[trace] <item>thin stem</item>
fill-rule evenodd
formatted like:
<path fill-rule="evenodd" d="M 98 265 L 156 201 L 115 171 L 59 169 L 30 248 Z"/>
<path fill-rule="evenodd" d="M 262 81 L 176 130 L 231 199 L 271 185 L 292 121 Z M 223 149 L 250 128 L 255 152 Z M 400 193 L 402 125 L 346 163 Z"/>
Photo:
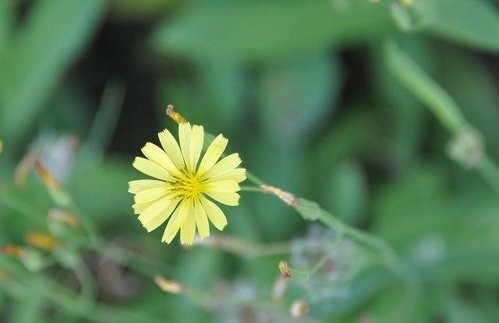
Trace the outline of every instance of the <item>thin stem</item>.
<path fill-rule="evenodd" d="M 34 275 L 30 275 L 14 261 L 4 256 L 0 255 L 0 263 L 3 269 L 8 273 L 10 278 L 1 284 L 7 284 L 13 289 L 13 293 L 32 293 L 40 296 L 69 312 L 74 313 L 91 321 L 104 322 L 148 322 L 155 323 L 164 322 L 164 320 L 138 314 L 125 308 L 114 308 L 106 305 L 98 304 L 91 304 L 74 297 L 74 294 L 60 284 L 50 279 L 45 278 L 43 274 Z"/>
<path fill-rule="evenodd" d="M 237 239 L 224 235 L 220 235 L 212 237 L 199 242 L 199 245 L 213 247 L 246 258 L 270 256 L 276 255 L 289 254 L 291 250 L 291 245 L 288 243 L 280 243 L 258 244 L 253 243 L 245 240 Z"/>
<path fill-rule="evenodd" d="M 401 83 L 432 111 L 436 118 L 452 135 L 456 136 L 472 128 L 463 115 L 457 104 L 448 93 L 419 66 L 403 51 L 398 47 L 394 41 L 387 41 L 385 47 L 385 57 L 388 66 Z M 484 159 L 476 167 L 481 176 L 497 191 L 499 191 L 499 168 L 483 150 Z"/>
<path fill-rule="evenodd" d="M 495 162 L 488 156 L 486 156 L 488 155 L 484 156 L 482 161 L 478 167 L 478 170 L 484 179 L 497 191 L 499 191 L 499 168 Z"/>
<path fill-rule="evenodd" d="M 90 152 L 97 158 L 101 159 L 108 144 L 115 130 L 122 106 L 125 92 L 125 86 L 121 81 L 111 80 L 106 84 L 99 108 L 88 133 L 86 141 L 80 151 Z M 88 154 L 80 153 L 80 156 L 88 156 Z"/>
<path fill-rule="evenodd" d="M 299 198 L 295 208 L 305 219 L 312 220 L 318 220 L 328 226 L 340 235 L 348 236 L 359 243 L 378 252 L 381 257 L 381 264 L 397 275 L 402 281 L 406 287 L 407 297 L 408 300 L 407 305 L 409 311 L 413 311 L 417 302 L 421 295 L 421 282 L 418 273 L 407 264 L 399 258 L 390 245 L 385 241 L 377 237 L 347 225 L 339 220 L 330 213 L 322 209 L 317 203 Z"/>
<path fill-rule="evenodd" d="M 89 306 L 95 306 L 95 298 L 96 294 L 95 287 L 95 283 L 89 270 L 86 264 L 79 258 L 77 258 L 76 263 L 72 264 L 70 268 L 72 269 L 75 275 L 78 280 L 80 287 L 80 298 L 82 302 L 88 302 Z"/>
<path fill-rule="evenodd" d="M 13 195 L 3 188 L 0 188 L 0 201 L 4 203 L 8 207 L 14 211 L 18 212 L 20 215 L 24 215 L 26 218 L 39 224 L 42 223 L 45 217 L 40 211 L 34 208 L 29 204 Z"/>
<path fill-rule="evenodd" d="M 291 193 L 287 192 L 275 187 L 267 185 L 264 181 L 257 179 L 262 187 L 261 193 L 270 193 L 279 198 L 287 204 L 291 206 L 306 220 L 314 221 L 318 220 L 328 226 L 340 236 L 347 236 L 361 244 L 378 252 L 381 257 L 383 266 L 390 270 L 398 276 L 406 286 L 408 313 L 412 313 L 421 294 L 421 282 L 417 272 L 399 258 L 389 244 L 380 238 L 359 230 L 344 223 L 328 212 L 324 210 L 316 203 L 302 198 L 298 198 Z M 264 187 L 271 187 L 272 189 L 263 190 Z"/>
<path fill-rule="evenodd" d="M 152 260 L 145 255 L 120 246 L 102 239 L 98 239 L 87 246 L 102 255 L 102 256 L 110 259 L 122 265 L 126 265 L 127 267 L 131 268 L 136 272 L 148 278 L 153 278 L 155 273 L 164 271 L 169 269 L 164 267 L 164 263 L 160 263 Z"/>
<path fill-rule="evenodd" d="M 74 202 L 71 202 L 71 204 L 69 207 L 72 213 L 77 214 L 79 215 L 79 219 L 85 231 L 89 238 L 90 242 L 94 242 L 98 240 L 98 235 L 97 230 L 92 222 L 85 216 L 83 212 L 79 212 L 79 210 L 77 206 L 76 206 Z M 73 201 L 73 199 L 70 200 Z"/>
<path fill-rule="evenodd" d="M 259 186 L 264 185 L 265 185 L 265 182 L 260 179 L 251 173 L 249 172 L 246 173 L 248 180 L 249 180 L 255 184 Z"/>

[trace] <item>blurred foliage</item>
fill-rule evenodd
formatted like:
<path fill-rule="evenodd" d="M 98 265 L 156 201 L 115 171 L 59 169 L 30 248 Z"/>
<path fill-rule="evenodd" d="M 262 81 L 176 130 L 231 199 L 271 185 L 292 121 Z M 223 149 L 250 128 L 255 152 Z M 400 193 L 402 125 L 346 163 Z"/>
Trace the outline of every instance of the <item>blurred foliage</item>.
<path fill-rule="evenodd" d="M 345 322 L 494 322 L 499 316 L 499 172 L 494 160 L 499 160 L 499 19 L 497 2 L 490 0 L 313 0 L 203 1 L 0 0 L 0 321 L 15 322 Z M 307 222 L 291 208 L 272 196 L 242 191 L 241 206 L 224 210 L 230 220 L 226 231 L 189 249 L 159 243 L 161 232 L 146 233 L 134 217 L 126 182 L 139 177 L 130 164 L 146 141 L 156 141 L 156 133 L 166 127 L 175 132 L 176 125 L 163 114 L 166 103 L 174 103 L 178 111 L 213 134 L 222 133 L 230 139 L 229 150 L 241 153 L 244 167 L 270 184 L 318 202 L 296 207 L 304 218 L 322 221 L 327 226 Z M 154 283 L 156 274 L 182 285 L 179 293 L 161 289 Z M 303 300 L 309 309 L 301 318 L 292 318 L 289 309 L 295 300 Z M 283 280 L 277 267 L 281 259 L 291 266 L 291 280 Z"/>

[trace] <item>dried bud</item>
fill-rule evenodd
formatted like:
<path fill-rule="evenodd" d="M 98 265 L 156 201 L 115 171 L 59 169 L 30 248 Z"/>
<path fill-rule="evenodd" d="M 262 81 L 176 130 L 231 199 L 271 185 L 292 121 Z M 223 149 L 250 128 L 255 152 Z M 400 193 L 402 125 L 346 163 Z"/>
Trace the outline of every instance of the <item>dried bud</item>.
<path fill-rule="evenodd" d="M 184 292 L 185 290 L 185 286 L 177 282 L 169 280 L 157 274 L 154 278 L 155 283 L 164 291 L 170 293 L 175 294 L 179 294 Z"/>
<path fill-rule="evenodd" d="M 35 168 L 48 190 L 54 202 L 58 205 L 63 206 L 68 206 L 71 202 L 70 197 L 62 190 L 60 184 L 56 178 L 43 166 L 39 160 L 35 160 L 34 165 Z"/>
<path fill-rule="evenodd" d="M 36 159 L 36 156 L 32 153 L 27 153 L 29 154 L 25 155 L 17 165 L 14 174 L 14 181 L 16 186 L 18 187 L 22 187 L 26 184 L 28 176 L 28 175 L 32 169 Z"/>
<path fill-rule="evenodd" d="M 34 165 L 35 169 L 48 189 L 51 190 L 58 190 L 60 187 L 60 185 L 56 178 L 43 166 L 39 160 L 35 160 Z"/>
<path fill-rule="evenodd" d="M 169 117 L 177 123 L 184 123 L 188 122 L 180 113 L 176 112 L 173 105 L 172 104 L 168 104 L 166 109 L 166 113 L 168 117 Z"/>
<path fill-rule="evenodd" d="M 34 232 L 30 232 L 25 235 L 25 240 L 27 244 L 38 248 L 43 250 L 50 251 L 54 251 L 59 246 L 59 242 L 51 235 L 46 233 Z"/>
<path fill-rule="evenodd" d="M 8 255 L 18 258 L 20 258 L 25 250 L 24 248 L 19 246 L 13 245 L 6 245 L 1 247 L 1 252 Z"/>
<path fill-rule="evenodd" d="M 266 193 L 272 194 L 276 196 L 288 205 L 293 207 L 297 205 L 297 199 L 295 195 L 289 192 L 283 190 L 277 187 L 272 186 L 263 184 L 260 186 L 263 192 Z"/>
<path fill-rule="evenodd" d="M 78 218 L 75 214 L 71 213 L 59 208 L 55 208 L 50 210 L 49 209 L 48 217 L 49 221 L 52 221 L 59 222 L 67 224 L 73 228 L 76 229 L 80 227 L 80 222 Z"/>
<path fill-rule="evenodd" d="M 308 305 L 305 301 L 301 300 L 298 300 L 294 301 L 290 308 L 290 313 L 294 318 L 298 318 L 303 316 L 308 313 L 309 309 Z"/>
<path fill-rule="evenodd" d="M 483 140 L 481 134 L 475 130 L 470 128 L 460 132 L 460 133 L 455 136 L 449 144 L 447 149 L 449 156 L 463 167 L 468 169 L 477 168 L 481 163 L 483 159 L 485 150 Z"/>
<path fill-rule="evenodd" d="M 42 257 L 39 252 L 33 249 L 26 248 L 14 245 L 7 245 L 2 247 L 1 247 L 0 251 L 6 254 L 16 258 L 30 271 L 36 271 L 40 270 L 43 266 L 43 261 Z"/>

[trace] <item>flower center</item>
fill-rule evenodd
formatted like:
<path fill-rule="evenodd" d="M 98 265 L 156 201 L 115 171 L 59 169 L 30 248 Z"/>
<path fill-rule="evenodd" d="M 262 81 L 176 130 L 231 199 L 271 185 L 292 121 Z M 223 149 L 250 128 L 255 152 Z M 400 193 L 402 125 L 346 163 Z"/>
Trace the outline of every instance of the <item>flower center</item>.
<path fill-rule="evenodd" d="M 181 169 L 182 175 L 180 176 L 175 176 L 175 181 L 171 182 L 172 186 L 172 190 L 176 196 L 180 196 L 181 198 L 186 199 L 192 198 L 197 196 L 205 190 L 205 185 L 195 173 L 192 173 L 184 169 Z"/>

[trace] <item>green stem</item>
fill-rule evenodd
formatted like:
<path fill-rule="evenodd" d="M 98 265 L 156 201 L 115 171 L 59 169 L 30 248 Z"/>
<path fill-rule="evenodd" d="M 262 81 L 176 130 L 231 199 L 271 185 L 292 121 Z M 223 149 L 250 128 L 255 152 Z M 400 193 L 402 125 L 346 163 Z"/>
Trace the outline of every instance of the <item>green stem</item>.
<path fill-rule="evenodd" d="M 385 45 L 385 52 L 387 64 L 395 76 L 417 97 L 431 110 L 442 124 L 454 134 L 457 134 L 464 129 L 468 128 L 468 124 L 457 105 L 449 94 L 436 82 L 428 75 L 405 53 L 396 45 L 394 41 L 387 41 Z"/>
<path fill-rule="evenodd" d="M 431 110 L 439 121 L 455 136 L 471 128 L 471 127 L 450 95 L 404 52 L 398 47 L 394 41 L 390 40 L 385 43 L 385 57 L 387 65 L 400 82 Z M 484 151 L 483 153 L 484 157 L 481 163 L 476 167 L 483 178 L 497 191 L 499 191 L 499 168 Z"/>
<path fill-rule="evenodd" d="M 199 245 L 213 247 L 245 258 L 260 257 L 288 254 L 291 252 L 291 247 L 289 243 L 280 243 L 258 244 L 253 243 L 245 240 L 232 238 L 232 237 L 224 235 L 219 235 L 203 241 Z"/>
<path fill-rule="evenodd" d="M 81 212 L 75 203 L 74 203 L 72 197 L 71 199 L 71 203 L 68 208 L 73 214 L 77 214 L 78 218 L 81 223 L 83 228 L 88 236 L 89 240 L 93 243 L 98 240 L 98 236 L 97 230 L 92 222 L 86 217 L 84 212 Z"/>
<path fill-rule="evenodd" d="M 145 255 L 123 247 L 114 244 L 102 239 L 97 239 L 97 240 L 85 246 L 106 257 L 122 265 L 125 265 L 148 279 L 152 279 L 157 272 L 163 272 L 171 270 L 171 268 L 165 267 L 165 263 L 153 261 Z"/>
<path fill-rule="evenodd" d="M 478 167 L 478 170 L 482 176 L 495 190 L 499 192 L 499 168 L 497 165 L 489 156 L 485 155 L 482 161 Z"/>
<path fill-rule="evenodd" d="M 372 249 L 380 255 L 382 265 L 389 269 L 399 277 L 405 285 L 407 294 L 407 305 L 409 313 L 415 310 L 417 302 L 421 295 L 421 281 L 417 272 L 399 258 L 391 247 L 386 241 L 350 226 L 342 222 L 330 213 L 324 210 L 316 203 L 302 198 L 298 198 L 295 208 L 306 220 L 319 220 L 333 230 L 339 235 L 345 235 L 367 247 Z"/>
<path fill-rule="evenodd" d="M 46 217 L 44 214 L 24 201 L 11 194 L 4 188 L 0 188 L 0 201 L 4 203 L 8 207 L 19 214 L 24 216 L 31 221 L 38 224 L 43 224 Z"/>
<path fill-rule="evenodd" d="M 95 306 L 96 291 L 96 287 L 92 275 L 89 270 L 86 264 L 80 258 L 76 258 L 76 263 L 72 264 L 70 267 L 73 271 L 75 275 L 78 280 L 80 287 L 80 293 L 79 297 L 82 302 L 88 302 L 89 306 Z"/>
<path fill-rule="evenodd" d="M 11 287 L 12 292 L 16 294 L 20 292 L 25 293 L 33 293 L 38 295 L 53 303 L 58 307 L 92 321 L 101 322 L 147 322 L 154 323 L 165 322 L 164 320 L 138 314 L 125 308 L 115 308 L 100 304 L 91 304 L 78 298 L 66 288 L 52 280 L 45 278 L 43 274 L 32 275 L 28 273 L 13 260 L 0 254 L 0 265 L 9 275 L 9 279 L 7 279 L 1 284 L 7 287 Z"/>
<path fill-rule="evenodd" d="M 247 172 L 246 175 L 247 175 L 247 179 L 255 184 L 259 186 L 264 185 L 265 185 L 265 182 L 260 179 L 251 173 L 249 172 Z"/>

